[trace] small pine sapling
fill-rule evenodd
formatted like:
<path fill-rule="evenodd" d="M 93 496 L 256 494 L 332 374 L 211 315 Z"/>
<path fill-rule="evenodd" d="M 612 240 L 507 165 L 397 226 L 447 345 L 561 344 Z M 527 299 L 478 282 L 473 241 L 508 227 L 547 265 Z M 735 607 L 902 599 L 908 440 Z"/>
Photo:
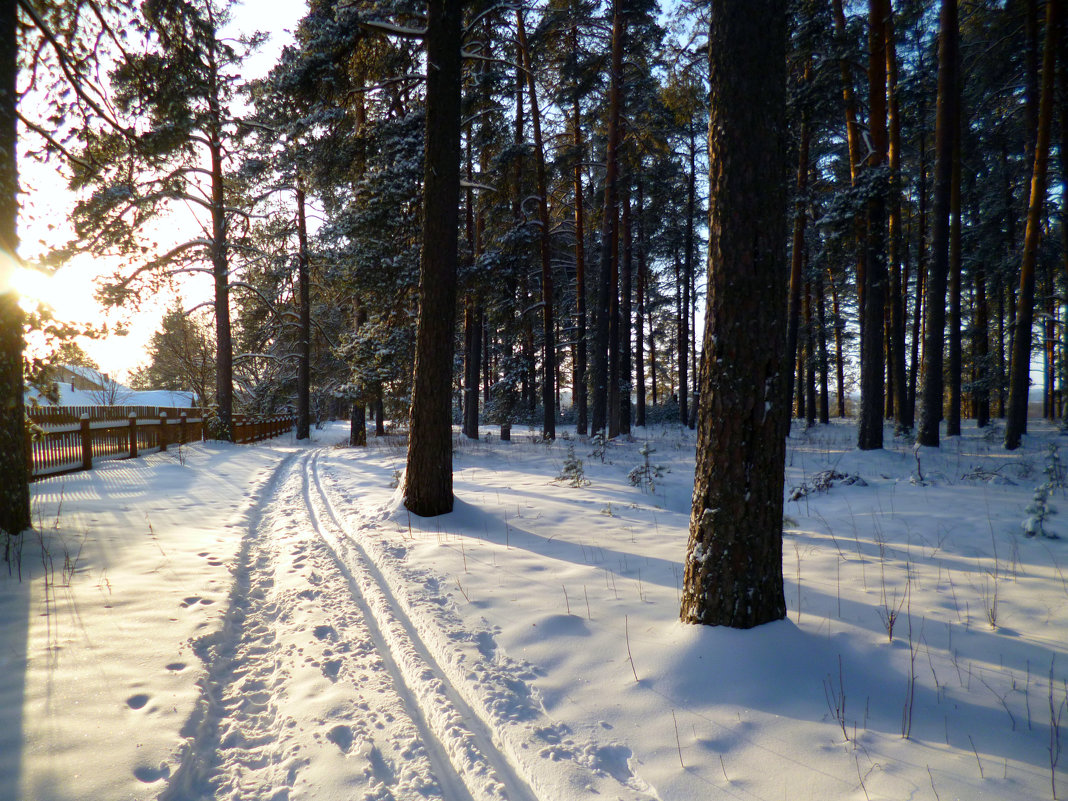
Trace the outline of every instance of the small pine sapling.
<path fill-rule="evenodd" d="M 1058 448 L 1052 443 L 1048 447 L 1048 460 L 1044 469 L 1047 479 L 1043 484 L 1036 486 L 1031 501 L 1025 509 L 1027 516 L 1021 525 L 1027 537 L 1039 536 L 1056 540 L 1059 536 L 1047 529 L 1048 519 L 1057 512 L 1049 500 L 1054 490 L 1064 488 L 1066 484 L 1064 467 L 1060 460 Z"/>
<path fill-rule="evenodd" d="M 1041 536 L 1048 538 L 1056 538 L 1056 535 L 1046 529 L 1046 525 L 1049 518 L 1056 513 L 1056 509 L 1049 503 L 1050 485 L 1048 482 L 1036 487 L 1031 501 L 1025 509 L 1027 517 L 1021 525 L 1027 537 Z"/>
<path fill-rule="evenodd" d="M 608 441 L 603 430 L 599 430 L 591 436 L 589 440 L 594 449 L 590 452 L 589 456 L 594 457 L 598 457 L 603 464 L 606 460 Z"/>
<path fill-rule="evenodd" d="M 582 460 L 576 456 L 574 444 L 569 441 L 567 449 L 567 455 L 564 461 L 562 469 L 556 480 L 572 487 L 579 487 L 588 486 L 591 482 L 585 477 L 584 470 L 584 464 Z"/>
<path fill-rule="evenodd" d="M 655 492 L 655 482 L 664 476 L 668 469 L 662 465 L 650 463 L 650 455 L 655 453 L 655 449 L 646 441 L 638 452 L 643 456 L 644 463 L 632 469 L 627 475 L 631 485 L 639 487 L 644 491 Z"/>

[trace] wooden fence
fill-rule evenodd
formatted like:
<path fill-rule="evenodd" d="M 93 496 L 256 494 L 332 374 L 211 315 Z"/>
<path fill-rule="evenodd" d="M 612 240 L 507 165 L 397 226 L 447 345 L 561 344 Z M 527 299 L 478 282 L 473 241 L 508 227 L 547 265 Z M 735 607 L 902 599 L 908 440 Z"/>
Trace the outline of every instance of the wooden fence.
<path fill-rule="evenodd" d="M 94 460 L 110 458 L 132 458 L 149 451 L 165 452 L 169 447 L 205 439 L 205 422 L 202 416 L 189 417 L 186 410 L 173 410 L 179 413 L 172 418 L 165 410 L 154 417 L 140 417 L 137 412 L 138 407 L 130 407 L 124 422 L 105 419 L 92 420 L 86 413 L 76 423 L 48 424 L 43 434 L 33 438 L 27 433 L 29 451 L 31 455 L 31 480 L 61 473 L 92 469 Z M 278 436 L 291 430 L 295 422 L 294 416 L 279 416 L 250 420 L 244 415 L 234 415 L 234 442 L 239 444 L 250 443 Z"/>
<path fill-rule="evenodd" d="M 169 420 L 176 421 L 183 414 L 188 415 L 190 420 L 204 417 L 205 410 L 197 407 L 122 406 L 27 406 L 26 411 L 28 417 L 35 423 L 45 428 L 79 423 L 85 416 L 91 421 L 127 421 L 130 415 L 134 414 L 140 419 L 156 419 L 162 414 L 166 414 Z"/>

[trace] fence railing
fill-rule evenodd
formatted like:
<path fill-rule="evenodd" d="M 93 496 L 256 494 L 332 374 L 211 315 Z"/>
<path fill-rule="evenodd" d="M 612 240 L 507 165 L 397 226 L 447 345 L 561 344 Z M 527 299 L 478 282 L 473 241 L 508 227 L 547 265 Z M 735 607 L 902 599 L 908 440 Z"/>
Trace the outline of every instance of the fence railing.
<path fill-rule="evenodd" d="M 127 421 L 130 414 L 135 414 L 140 419 L 156 419 L 164 412 L 170 420 L 175 421 L 183 414 L 188 415 L 189 419 L 203 418 L 205 410 L 198 407 L 123 406 L 27 406 L 26 411 L 28 417 L 35 423 L 43 427 L 78 424 L 82 418 L 87 416 L 90 421 Z"/>
<path fill-rule="evenodd" d="M 126 419 L 121 422 L 106 418 L 94 420 L 86 413 L 76 422 L 58 424 L 49 420 L 42 434 L 32 438 L 27 432 L 31 480 L 61 473 L 92 469 L 94 460 L 114 458 L 133 458 L 150 451 L 164 452 L 170 446 L 199 441 L 205 438 L 205 420 L 202 416 L 190 417 L 187 412 L 200 410 L 172 410 L 179 413 L 172 417 L 164 410 L 152 418 L 138 415 L 138 407 L 128 407 Z M 240 444 L 255 442 L 284 434 L 293 428 L 296 418 L 292 416 L 277 416 L 252 420 L 242 415 L 234 415 L 234 442 Z"/>

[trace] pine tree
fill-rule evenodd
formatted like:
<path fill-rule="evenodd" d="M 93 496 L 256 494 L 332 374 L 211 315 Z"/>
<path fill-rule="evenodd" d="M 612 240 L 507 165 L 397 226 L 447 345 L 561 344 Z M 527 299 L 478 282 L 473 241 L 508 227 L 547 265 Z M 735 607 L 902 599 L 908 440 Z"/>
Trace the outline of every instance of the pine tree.
<path fill-rule="evenodd" d="M 419 309 L 408 454 L 403 494 L 405 506 L 416 515 L 432 516 L 452 511 L 452 443 L 450 410 L 456 295 L 460 149 L 461 51 L 462 3 L 457 0 L 429 0 L 425 40 L 428 66 L 427 83 L 422 256 L 420 263 Z"/>
<path fill-rule="evenodd" d="M 786 306 L 786 155 L 786 2 L 767 0 L 746 4 L 712 0 L 710 30 L 710 264 L 708 305 L 702 365 L 696 475 L 681 611 L 683 621 L 746 628 L 785 617 L 782 574 L 782 490 L 789 403 L 784 395 Z"/>

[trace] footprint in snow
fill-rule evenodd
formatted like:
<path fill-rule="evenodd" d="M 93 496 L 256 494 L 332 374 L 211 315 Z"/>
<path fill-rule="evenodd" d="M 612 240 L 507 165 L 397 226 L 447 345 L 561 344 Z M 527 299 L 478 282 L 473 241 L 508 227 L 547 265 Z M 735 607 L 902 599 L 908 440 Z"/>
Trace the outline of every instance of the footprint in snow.
<path fill-rule="evenodd" d="M 144 707 L 150 699 L 149 694 L 140 693 L 133 695 L 126 699 L 126 703 L 129 708 L 134 710 L 138 710 Z"/>
<path fill-rule="evenodd" d="M 351 748 L 354 739 L 352 729 L 346 725 L 338 725 L 329 730 L 326 736 L 328 740 L 338 746 L 343 753 L 347 753 Z"/>
<path fill-rule="evenodd" d="M 335 631 L 333 627 L 329 625 L 318 625 L 313 630 L 313 634 L 317 639 L 322 640 L 334 637 Z"/>
<path fill-rule="evenodd" d="M 160 763 L 159 767 L 141 766 L 137 767 L 133 771 L 135 778 L 144 783 L 148 784 L 170 777 L 170 767 L 164 763 Z"/>

